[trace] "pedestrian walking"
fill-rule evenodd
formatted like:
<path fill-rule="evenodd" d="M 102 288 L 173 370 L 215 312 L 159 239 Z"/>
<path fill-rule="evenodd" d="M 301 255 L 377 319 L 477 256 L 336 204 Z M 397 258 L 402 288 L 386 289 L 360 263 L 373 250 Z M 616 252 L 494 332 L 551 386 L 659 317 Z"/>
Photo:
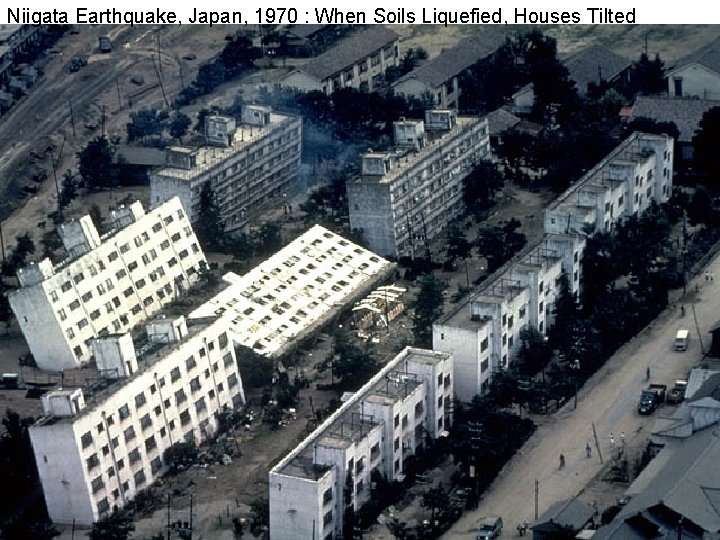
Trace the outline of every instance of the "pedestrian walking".
<path fill-rule="evenodd" d="M 565 465 L 565 458 L 564 454 L 561 453 L 559 457 L 559 463 L 560 461 L 559 468 L 562 469 Z"/>
<path fill-rule="evenodd" d="M 710 273 L 707 271 L 704 272 L 705 281 L 709 281 L 710 277 Z"/>
<path fill-rule="evenodd" d="M 649 381 L 650 379 L 650 368 L 648 365 L 646 368 L 646 381 Z"/>
<path fill-rule="evenodd" d="M 616 447 L 615 440 L 613 433 L 611 431 L 610 436 L 610 442 L 612 450 L 615 450 Z"/>
<path fill-rule="evenodd" d="M 626 444 L 625 433 L 623 432 L 621 432 L 621 442 L 624 447 Z"/>
<path fill-rule="evenodd" d="M 713 282 L 714 280 L 714 273 L 711 272 L 710 275 L 710 281 Z"/>
<path fill-rule="evenodd" d="M 587 458 L 591 458 L 592 454 L 592 450 L 590 445 L 589 442 L 586 445 L 586 454 Z"/>

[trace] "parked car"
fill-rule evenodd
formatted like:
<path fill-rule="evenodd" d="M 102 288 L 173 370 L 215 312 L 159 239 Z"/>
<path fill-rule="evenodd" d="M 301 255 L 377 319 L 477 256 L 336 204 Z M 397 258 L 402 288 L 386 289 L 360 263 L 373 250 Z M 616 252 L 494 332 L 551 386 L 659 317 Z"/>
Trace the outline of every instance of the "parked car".
<path fill-rule="evenodd" d="M 489 540 L 497 538 L 502 534 L 503 525 L 503 521 L 501 517 L 489 517 L 482 520 L 479 527 L 477 535 L 477 540 Z"/>
<path fill-rule="evenodd" d="M 647 415 L 651 414 L 659 405 L 665 401 L 667 386 L 659 384 L 650 384 L 647 389 L 642 390 L 641 397 L 638 407 L 638 411 L 640 414 Z"/>
<path fill-rule="evenodd" d="M 682 402 L 685 397 L 685 392 L 687 385 L 687 380 L 676 380 L 673 387 L 669 392 L 667 398 L 668 403 L 676 404 Z"/>
<path fill-rule="evenodd" d="M 680 352 L 686 351 L 688 346 L 689 335 L 689 331 L 686 329 L 681 329 L 677 331 L 677 332 L 674 344 L 674 350 Z"/>

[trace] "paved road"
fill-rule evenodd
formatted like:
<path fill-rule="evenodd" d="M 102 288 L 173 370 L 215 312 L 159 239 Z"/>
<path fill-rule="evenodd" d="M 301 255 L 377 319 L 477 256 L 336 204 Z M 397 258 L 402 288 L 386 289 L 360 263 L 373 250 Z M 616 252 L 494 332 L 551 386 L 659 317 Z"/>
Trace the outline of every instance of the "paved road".
<path fill-rule="evenodd" d="M 504 518 L 507 536 L 514 535 L 516 525 L 526 520 L 531 523 L 534 519 L 534 483 L 537 478 L 539 487 L 538 510 L 541 515 L 553 502 L 578 495 L 602 468 L 596 452 L 588 460 L 585 449 L 586 443 L 591 440 L 593 422 L 596 427 L 603 457 L 607 460 L 611 452 L 610 432 L 614 434 L 617 447 L 621 446 L 621 432 L 626 433 L 626 443 L 631 450 L 642 447 L 647 439 L 654 417 L 642 417 L 635 412 L 640 389 L 646 384 L 646 367 L 650 366 L 652 381 L 670 385 L 675 378 L 684 377 L 692 366 L 697 365 L 702 356 L 697 333 L 693 324 L 690 306 L 694 305 L 705 348 L 709 346 L 708 328 L 717 320 L 720 310 L 719 283 L 706 281 L 702 275 L 687 288 L 691 293 L 679 300 L 688 308 L 684 319 L 680 315 L 679 305 L 672 305 L 645 331 L 617 352 L 580 392 L 576 411 L 571 402 L 539 428 L 534 435 L 503 471 L 486 493 L 477 510 L 465 514 L 443 537 L 450 539 L 474 539 L 478 524 L 484 516 L 499 515 Z M 681 327 L 691 328 L 691 341 L 687 353 L 676 353 L 671 350 L 676 330 Z M 710 271 L 720 276 L 720 262 L 716 259 L 711 264 Z M 566 458 L 566 466 L 559 470 L 559 456 L 562 452 Z M 695 282 L 700 288 L 698 295 L 694 291 Z"/>

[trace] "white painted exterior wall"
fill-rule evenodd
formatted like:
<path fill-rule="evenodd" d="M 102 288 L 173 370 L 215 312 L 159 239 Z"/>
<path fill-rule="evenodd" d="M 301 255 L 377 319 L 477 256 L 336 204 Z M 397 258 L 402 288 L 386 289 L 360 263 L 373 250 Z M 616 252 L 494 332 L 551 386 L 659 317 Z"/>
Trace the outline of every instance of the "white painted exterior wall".
<path fill-rule="evenodd" d="M 673 70 L 667 75 L 668 87 L 668 94 L 671 96 L 695 96 L 702 99 L 715 100 L 720 99 L 720 74 L 700 64 L 692 63 Z"/>
<path fill-rule="evenodd" d="M 365 175 L 346 183 L 351 228 L 361 231 L 370 249 L 382 255 L 397 257 L 424 254 L 425 246 L 423 235 L 429 240 L 441 233 L 452 219 L 463 211 L 462 192 L 463 179 L 471 173 L 475 164 L 490 155 L 489 131 L 486 118 L 469 118 L 458 118 L 457 125 L 416 152 L 410 152 L 394 160 L 392 168 L 384 175 L 376 176 Z"/>
<path fill-rule="evenodd" d="M 216 199 L 227 233 L 242 229 L 250 216 L 280 197 L 291 187 L 299 172 L 302 149 L 302 118 L 270 112 L 269 123 L 262 126 L 239 125 L 230 146 L 226 147 L 205 146 L 198 149 L 197 164 L 187 169 L 168 166 L 156 169 L 149 173 L 151 200 L 154 205 L 178 195 L 192 222 L 197 222 L 200 206 L 200 198 L 204 185 L 209 182 Z"/>
<path fill-rule="evenodd" d="M 162 459 L 163 451 L 174 443 L 185 440 L 201 441 L 215 432 L 217 425 L 215 412 L 245 403 L 244 392 L 232 344 L 227 335 L 227 321 L 219 319 L 209 325 L 204 324 L 194 329 L 180 342 L 173 343 L 147 355 L 136 373 L 112 386 L 108 396 L 105 389 L 90 401 L 77 414 L 57 417 L 57 410 L 46 410 L 46 415 L 28 429 L 50 518 L 54 522 L 88 525 L 110 512 L 114 506 L 122 507 L 140 491 L 148 487 L 165 469 Z"/>
<path fill-rule="evenodd" d="M 459 86 L 458 77 L 453 77 L 444 83 L 437 86 L 433 86 L 414 77 L 410 77 L 393 85 L 394 92 L 398 95 L 402 95 L 420 100 L 424 99 L 426 95 L 432 96 L 435 106 L 442 109 L 455 109 L 459 108 L 460 87 Z"/>
<path fill-rule="evenodd" d="M 404 469 L 404 460 L 425 442 L 426 437 L 436 438 L 452 424 L 451 404 L 453 392 L 452 357 L 438 352 L 407 348 L 383 368 L 316 430 L 271 470 L 269 475 L 270 525 L 271 539 L 322 538 L 337 538 L 342 531 L 344 510 L 349 502 L 357 511 L 371 496 L 371 476 L 374 469 L 390 481 L 399 479 Z M 352 500 L 345 501 L 345 490 L 349 470 L 352 474 Z M 361 415 L 367 422 L 361 425 L 357 420 L 353 429 L 349 424 L 354 415 Z"/>
<path fill-rule="evenodd" d="M 115 231 L 100 238 L 88 216 L 61 229 L 61 236 L 69 251 L 74 251 L 76 256 L 53 268 L 48 259 L 18 271 L 21 287 L 9 295 L 9 301 L 38 366 L 42 369 L 57 370 L 74 368 L 91 360 L 89 340 L 103 334 L 125 332 L 154 314 L 197 280 L 199 270 L 206 260 L 179 200 L 174 198 L 146 213 L 139 201 L 110 215 L 116 226 Z"/>

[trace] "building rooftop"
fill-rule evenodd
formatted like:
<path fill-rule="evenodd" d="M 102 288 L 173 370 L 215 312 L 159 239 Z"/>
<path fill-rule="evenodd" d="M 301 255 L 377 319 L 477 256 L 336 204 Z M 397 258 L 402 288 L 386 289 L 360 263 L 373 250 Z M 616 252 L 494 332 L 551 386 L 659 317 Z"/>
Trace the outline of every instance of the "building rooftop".
<path fill-rule="evenodd" d="M 108 399 L 119 392 L 126 386 L 183 346 L 188 341 L 210 327 L 218 318 L 186 319 L 188 334 L 180 341 L 165 343 L 150 343 L 146 335 L 141 332 L 135 334 L 133 342 L 137 358 L 137 370 L 127 378 L 109 379 L 99 376 L 95 379 L 89 379 L 86 385 L 82 387 L 85 405 L 76 415 L 64 417 L 46 416 L 40 419 L 34 424 L 38 427 L 60 423 L 67 423 L 71 424 L 102 405 Z"/>
<path fill-rule="evenodd" d="M 158 168 L 151 173 L 155 176 L 171 178 L 190 181 L 224 163 L 227 159 L 244 150 L 249 146 L 264 138 L 291 118 L 287 115 L 271 112 L 269 122 L 263 126 L 239 124 L 233 138 L 232 144 L 226 147 L 210 146 L 202 146 L 198 148 L 174 147 L 170 150 L 176 153 L 196 153 L 196 166 L 187 169 L 169 166 Z"/>
<path fill-rule="evenodd" d="M 677 61 L 672 68 L 671 72 L 691 64 L 698 64 L 707 68 L 717 73 L 720 73 L 720 37 L 718 37 L 707 44 Z"/>
<path fill-rule="evenodd" d="M 191 317 L 228 315 L 235 341 L 263 355 L 271 356 L 283 353 L 288 345 L 322 324 L 336 311 L 388 274 L 395 267 L 392 263 L 316 224 L 311 229 L 243 276 L 230 273 L 223 278 L 230 284 L 212 299 L 193 311 Z"/>
<path fill-rule="evenodd" d="M 593 44 L 567 56 L 563 61 L 568 70 L 570 79 L 575 81 L 577 90 L 581 94 L 586 94 L 590 83 L 597 83 L 611 80 L 632 64 L 631 60 L 614 52 L 606 47 L 597 44 Z"/>
<path fill-rule="evenodd" d="M 571 499 L 569 500 L 559 501 L 551 505 L 546 512 L 542 514 L 533 527 L 535 529 L 549 522 L 560 527 L 566 526 L 576 530 L 580 529 L 591 520 L 597 510 L 594 507 L 577 499 Z"/>
<path fill-rule="evenodd" d="M 398 39 L 398 34 L 391 30 L 380 25 L 373 25 L 365 30 L 358 32 L 347 38 L 343 39 L 340 43 L 313 59 L 303 66 L 298 67 L 298 71 L 306 73 L 318 79 L 323 80 L 345 69 L 381 48 Z"/>
<path fill-rule="evenodd" d="M 457 117 L 457 122 L 453 128 L 448 131 L 426 131 L 427 136 L 427 144 L 418 150 L 399 148 L 393 151 L 381 153 L 377 152 L 366 154 L 378 157 L 393 156 L 394 164 L 390 170 L 382 175 L 361 175 L 349 181 L 356 183 L 392 183 L 408 170 L 423 160 L 442 150 L 445 145 L 464 131 L 486 120 L 486 118 L 468 117 Z"/>
<path fill-rule="evenodd" d="M 521 119 L 510 112 L 503 108 L 500 108 L 487 114 L 489 135 L 493 136 L 497 136 L 521 123 Z"/>
<path fill-rule="evenodd" d="M 455 46 L 445 50 L 434 58 L 401 77 L 394 85 L 398 84 L 410 79 L 416 79 L 434 87 L 443 83 L 458 75 L 471 66 L 491 55 L 505 43 L 505 37 L 490 27 L 479 26 L 475 35 L 463 39 Z"/>
<path fill-rule="evenodd" d="M 404 370 L 404 361 L 408 360 L 425 362 L 434 364 L 443 361 L 450 356 L 446 353 L 417 349 L 407 347 L 377 373 L 372 379 L 356 392 L 334 413 L 272 469 L 272 473 L 316 480 L 327 472 L 328 468 L 319 468 L 313 464 L 313 452 L 317 444 L 331 446 L 335 448 L 345 448 L 366 435 L 380 424 L 371 417 L 362 412 L 362 401 L 372 401 L 388 405 L 404 399 L 422 383 L 414 375 Z"/>
<path fill-rule="evenodd" d="M 705 100 L 689 97 L 674 97 L 662 95 L 660 96 L 638 96 L 632 107 L 629 119 L 646 118 L 661 122 L 673 122 L 679 130 L 679 142 L 691 142 L 694 135 L 705 113 L 712 108 L 720 106 L 720 101 L 712 100 Z"/>

